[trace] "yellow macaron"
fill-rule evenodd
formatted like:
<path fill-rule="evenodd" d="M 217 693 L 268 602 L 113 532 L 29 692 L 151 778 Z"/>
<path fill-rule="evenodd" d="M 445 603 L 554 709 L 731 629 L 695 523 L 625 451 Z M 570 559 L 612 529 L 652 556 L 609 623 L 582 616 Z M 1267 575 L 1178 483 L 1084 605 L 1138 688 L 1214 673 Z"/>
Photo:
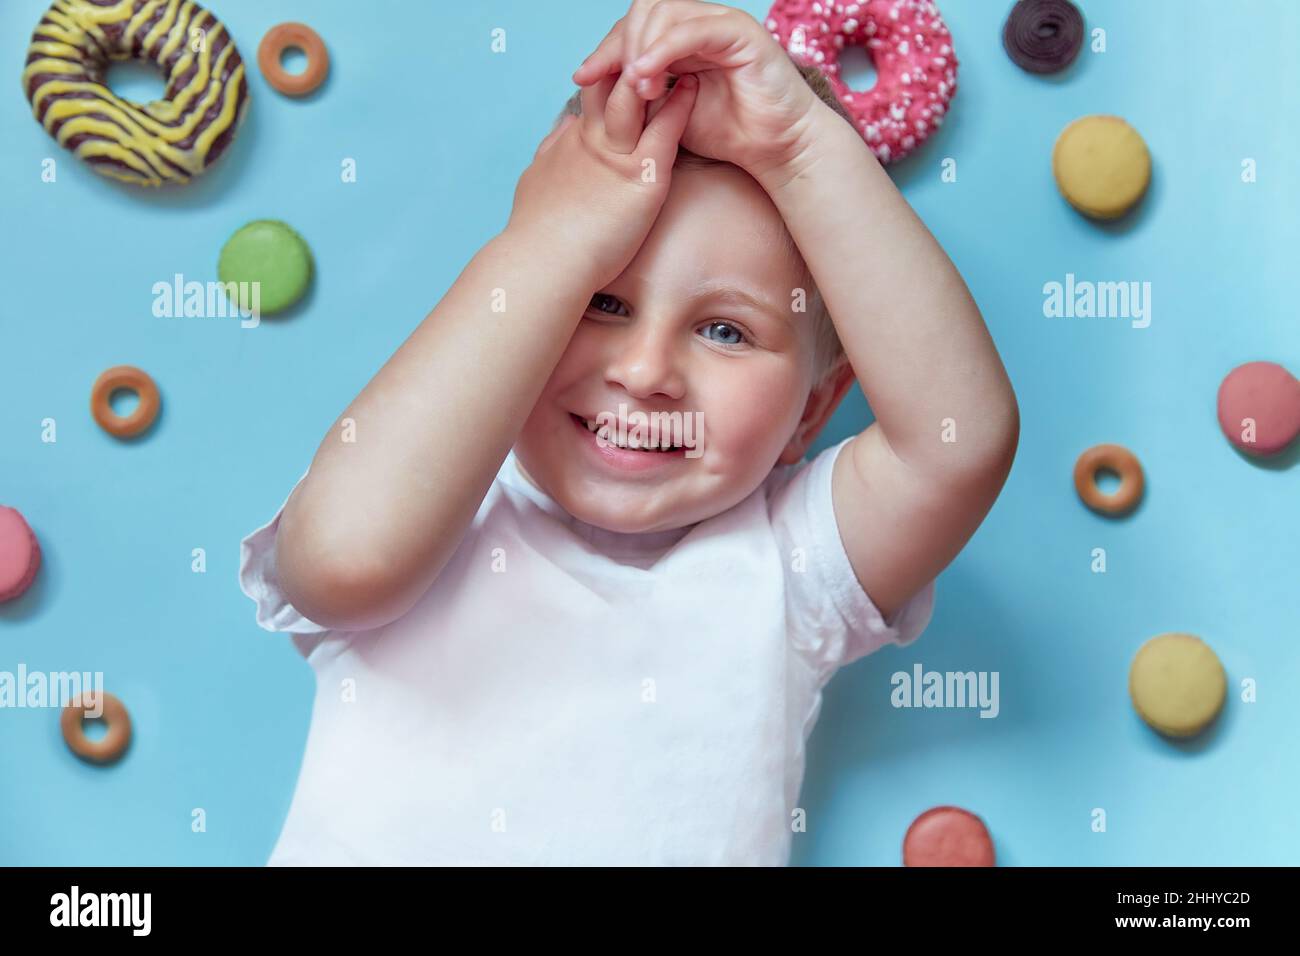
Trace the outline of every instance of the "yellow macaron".
<path fill-rule="evenodd" d="M 1138 202 L 1147 189 L 1151 174 L 1151 158 L 1144 140 L 1136 130 L 1120 117 L 1107 115 L 1090 115 L 1075 120 L 1064 129 L 1057 139 L 1052 156 L 1053 172 L 1058 188 L 1070 204 L 1084 214 L 1097 219 L 1113 219 L 1122 216 Z"/>
<path fill-rule="evenodd" d="M 1134 707 L 1145 722 L 1160 733 L 1173 737 L 1190 737 L 1204 730 L 1220 712 L 1226 698 L 1227 682 L 1225 670 L 1215 652 L 1196 636 L 1184 633 L 1165 633 L 1152 638 L 1140 648 L 1131 665 L 1129 680 L 1129 690 Z"/>

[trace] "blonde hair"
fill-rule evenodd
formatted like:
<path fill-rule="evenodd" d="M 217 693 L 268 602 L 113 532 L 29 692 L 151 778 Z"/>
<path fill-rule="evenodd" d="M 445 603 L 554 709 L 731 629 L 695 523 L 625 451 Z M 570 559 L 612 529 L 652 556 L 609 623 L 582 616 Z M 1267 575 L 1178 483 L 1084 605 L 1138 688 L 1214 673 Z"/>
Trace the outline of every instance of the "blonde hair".
<path fill-rule="evenodd" d="M 822 384 L 846 359 L 844 350 L 823 299 L 802 256 L 788 230 L 782 229 L 787 253 L 802 271 L 802 286 L 807 290 L 805 306 L 810 319 L 815 325 L 814 370 L 816 384 Z M 838 115 L 852 126 L 852 120 L 823 73 L 814 66 L 800 64 L 792 60 L 803 79 L 816 95 Z M 692 152 L 680 146 L 674 167 L 696 169 L 728 164 Z M 567 115 L 581 116 L 581 89 L 572 95 L 555 121 L 556 125 Z M 676 77 L 670 77 L 668 85 L 670 89 L 675 82 Z"/>

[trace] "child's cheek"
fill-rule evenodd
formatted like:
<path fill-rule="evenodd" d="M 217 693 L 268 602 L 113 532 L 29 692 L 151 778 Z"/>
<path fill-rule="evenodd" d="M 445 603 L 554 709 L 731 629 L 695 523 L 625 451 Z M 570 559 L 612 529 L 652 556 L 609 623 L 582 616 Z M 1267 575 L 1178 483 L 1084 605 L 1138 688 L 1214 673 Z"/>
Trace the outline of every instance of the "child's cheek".
<path fill-rule="evenodd" d="M 715 380 L 704 404 L 705 448 L 740 465 L 750 461 L 757 470 L 769 467 L 785 446 L 799 420 L 803 404 L 798 393 L 798 376 L 773 367 L 754 368 L 742 380 L 729 382 L 722 378 Z"/>

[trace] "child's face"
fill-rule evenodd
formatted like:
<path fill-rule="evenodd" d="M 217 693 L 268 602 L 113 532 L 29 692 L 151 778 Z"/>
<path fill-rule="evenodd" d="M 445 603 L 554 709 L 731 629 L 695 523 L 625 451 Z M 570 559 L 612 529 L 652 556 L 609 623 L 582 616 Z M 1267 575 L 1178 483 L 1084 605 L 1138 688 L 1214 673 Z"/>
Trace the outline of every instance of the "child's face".
<path fill-rule="evenodd" d="M 593 299 L 515 444 L 518 459 L 529 478 L 576 518 L 611 531 L 644 532 L 677 528 L 717 515 L 750 495 L 778 461 L 798 461 L 812 437 L 804 421 L 813 382 L 814 331 L 809 313 L 792 309 L 794 290 L 806 284 L 777 210 L 758 183 L 733 165 L 674 170 L 668 198 L 643 246 L 622 274 Z M 698 448 L 667 452 L 607 449 L 574 417 L 617 424 L 620 403 L 627 413 L 682 413 L 671 421 L 703 429 L 672 434 L 680 444 L 698 440 Z"/>

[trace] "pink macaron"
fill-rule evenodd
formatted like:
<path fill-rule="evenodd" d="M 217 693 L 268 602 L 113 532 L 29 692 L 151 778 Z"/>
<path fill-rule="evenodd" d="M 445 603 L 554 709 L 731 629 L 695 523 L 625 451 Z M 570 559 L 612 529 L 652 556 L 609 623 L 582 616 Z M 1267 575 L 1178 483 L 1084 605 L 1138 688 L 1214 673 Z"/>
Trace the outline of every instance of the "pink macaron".
<path fill-rule="evenodd" d="M 1280 454 L 1300 433 L 1300 382 L 1286 368 L 1273 362 L 1255 361 L 1238 366 L 1225 377 L 1218 391 L 1217 414 L 1223 434 L 1236 448 L 1251 455 L 1266 457 Z"/>
<path fill-rule="evenodd" d="M 20 512 L 10 507 L 0 506 L 0 603 L 14 599 L 24 593 L 34 580 L 40 566 L 41 552 L 36 537 Z"/>

